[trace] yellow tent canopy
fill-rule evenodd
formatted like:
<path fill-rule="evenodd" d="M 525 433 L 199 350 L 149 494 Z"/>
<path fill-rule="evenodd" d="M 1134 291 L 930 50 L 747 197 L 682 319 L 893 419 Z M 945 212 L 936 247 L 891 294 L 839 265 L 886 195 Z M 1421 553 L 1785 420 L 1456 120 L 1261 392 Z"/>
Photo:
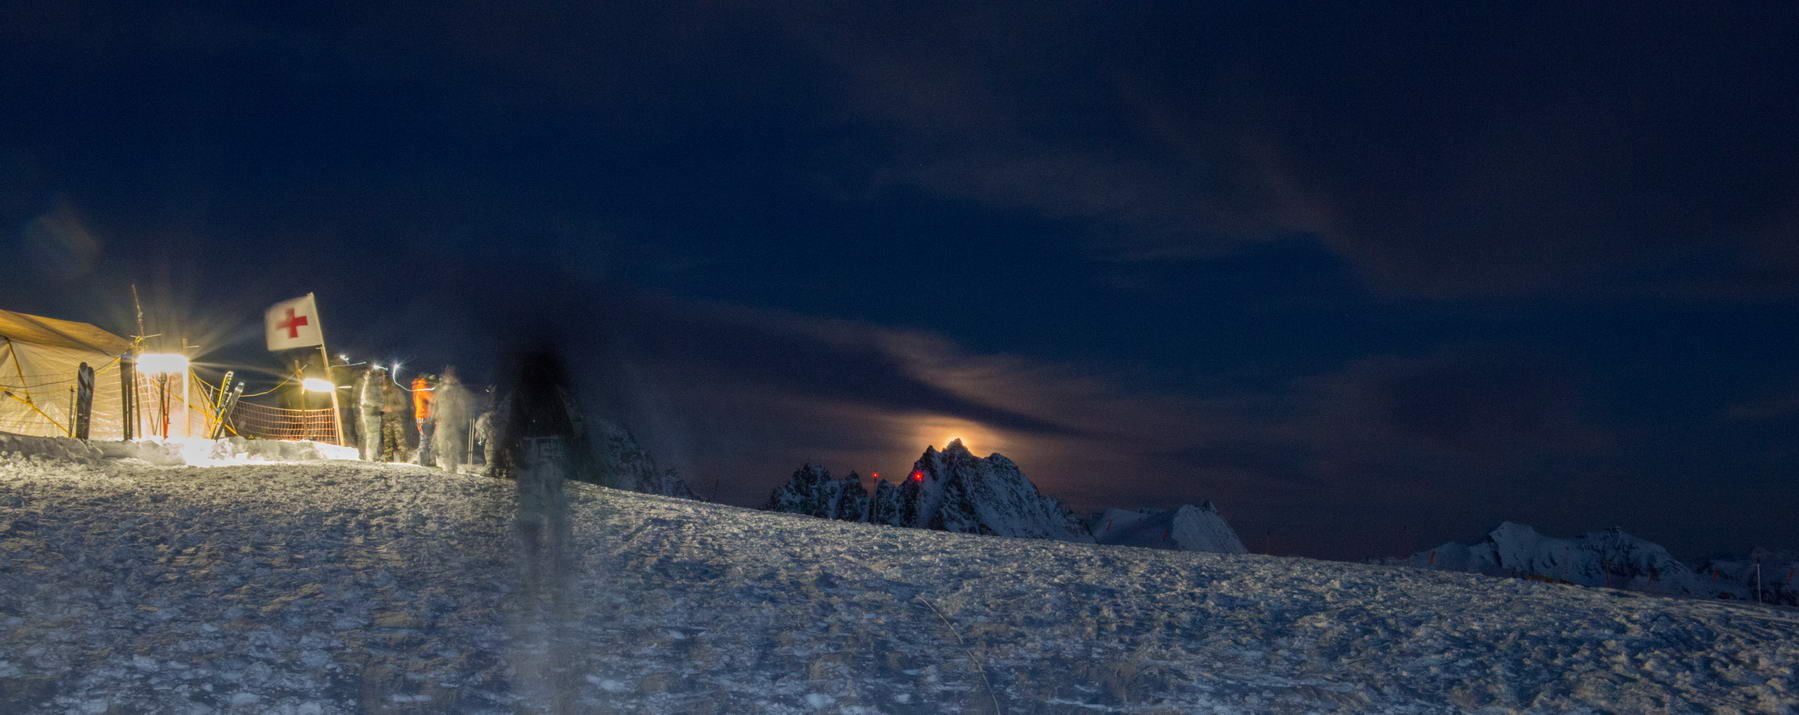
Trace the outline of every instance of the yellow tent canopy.
<path fill-rule="evenodd" d="M 15 341 L 52 347 L 86 350 L 116 357 L 130 350 L 130 341 L 91 324 L 32 315 L 0 309 L 0 337 Z"/>

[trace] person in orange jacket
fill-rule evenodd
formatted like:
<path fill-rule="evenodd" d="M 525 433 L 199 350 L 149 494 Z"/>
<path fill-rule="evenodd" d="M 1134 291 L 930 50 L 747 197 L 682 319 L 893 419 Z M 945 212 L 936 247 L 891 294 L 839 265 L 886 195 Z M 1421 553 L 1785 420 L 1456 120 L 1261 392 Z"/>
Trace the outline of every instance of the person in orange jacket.
<path fill-rule="evenodd" d="M 435 425 L 431 418 L 435 399 L 434 395 L 435 383 L 432 375 L 420 374 L 412 380 L 410 388 L 413 402 L 415 424 L 419 435 L 418 463 L 422 465 L 432 464 L 431 443 Z"/>
<path fill-rule="evenodd" d="M 427 375 L 421 375 L 414 378 L 411 382 L 411 386 L 415 423 L 422 435 L 424 426 L 430 416 L 431 410 L 434 403 L 434 385 Z"/>

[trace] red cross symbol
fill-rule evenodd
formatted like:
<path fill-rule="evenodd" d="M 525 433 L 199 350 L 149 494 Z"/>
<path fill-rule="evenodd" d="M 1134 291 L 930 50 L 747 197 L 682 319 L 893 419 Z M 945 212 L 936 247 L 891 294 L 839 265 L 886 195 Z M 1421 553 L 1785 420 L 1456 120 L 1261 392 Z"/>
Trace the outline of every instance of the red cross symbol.
<path fill-rule="evenodd" d="M 286 329 L 289 333 L 288 338 L 297 340 L 299 327 L 308 325 L 310 320 L 305 316 L 296 316 L 293 308 L 287 308 L 286 313 L 285 320 L 275 326 L 278 329 Z"/>

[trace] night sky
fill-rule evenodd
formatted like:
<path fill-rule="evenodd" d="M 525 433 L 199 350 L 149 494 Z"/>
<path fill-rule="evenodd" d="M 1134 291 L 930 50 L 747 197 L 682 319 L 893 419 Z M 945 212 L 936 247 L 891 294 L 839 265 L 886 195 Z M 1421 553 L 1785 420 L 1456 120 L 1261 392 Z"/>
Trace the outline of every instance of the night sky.
<path fill-rule="evenodd" d="M 579 364 L 587 406 L 622 420 L 703 495 L 754 505 L 802 463 L 900 474 L 924 447 L 962 436 L 977 453 L 1005 452 L 1044 490 L 1082 509 L 1215 501 L 1253 551 L 1345 558 L 1406 554 L 1513 519 L 1561 536 L 1617 525 L 1688 557 L 1799 541 L 1799 16 L 1790 3 L 1440 3 L 1373 9 L 1338 3 L 1267 10 L 1262 3 L 1019 3 L 956 7 L 925 3 L 695 3 L 525 8 L 510 2 L 283 10 L 161 9 L 72 1 L 0 5 L 0 307 L 132 331 L 129 284 L 137 282 L 158 329 L 191 337 L 211 363 L 278 368 L 261 346 L 260 313 L 270 303 L 315 290 L 333 352 L 492 377 L 507 346 L 527 335 L 554 334 Z"/>

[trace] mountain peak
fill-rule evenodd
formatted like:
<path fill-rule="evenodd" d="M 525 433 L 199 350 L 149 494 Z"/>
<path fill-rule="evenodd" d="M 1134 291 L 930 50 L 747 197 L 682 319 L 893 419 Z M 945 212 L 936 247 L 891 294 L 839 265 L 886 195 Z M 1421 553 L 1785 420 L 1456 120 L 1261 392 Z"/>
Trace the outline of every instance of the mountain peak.
<path fill-rule="evenodd" d="M 963 443 L 961 439 L 955 439 L 947 443 L 939 453 L 944 459 L 952 461 L 976 460 L 978 459 L 967 446 Z"/>
<path fill-rule="evenodd" d="M 1184 504 L 1170 510 L 1142 509 L 1109 509 L 1095 516 L 1089 523 L 1089 528 L 1097 543 L 1148 548 L 1227 553 L 1248 553 L 1239 538 L 1210 501 L 1202 505 Z"/>
<path fill-rule="evenodd" d="M 819 477 L 829 473 L 809 465 L 796 472 L 788 484 L 774 491 L 764 509 L 943 531 L 1090 542 L 1093 538 L 1061 501 L 1043 495 L 1012 461 L 998 454 L 985 458 L 975 457 L 960 439 L 950 441 L 940 452 L 933 446 L 926 448 L 902 483 L 896 485 L 877 480 L 872 496 L 860 485 L 859 475 L 837 480 Z"/>

